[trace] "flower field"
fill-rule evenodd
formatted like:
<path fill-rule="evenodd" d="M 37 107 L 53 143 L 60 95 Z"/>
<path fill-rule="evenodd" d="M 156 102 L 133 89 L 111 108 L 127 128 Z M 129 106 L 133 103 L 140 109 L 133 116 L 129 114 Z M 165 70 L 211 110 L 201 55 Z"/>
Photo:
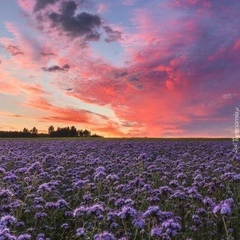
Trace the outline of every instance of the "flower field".
<path fill-rule="evenodd" d="M 232 141 L 209 140 L 60 140 L 0 140 L 0 240 L 11 239 L 25 240 L 30 239 L 73 240 L 77 239 L 92 240 L 142 240 L 166 239 L 203 240 L 240 239 L 240 158 L 233 154 Z"/>

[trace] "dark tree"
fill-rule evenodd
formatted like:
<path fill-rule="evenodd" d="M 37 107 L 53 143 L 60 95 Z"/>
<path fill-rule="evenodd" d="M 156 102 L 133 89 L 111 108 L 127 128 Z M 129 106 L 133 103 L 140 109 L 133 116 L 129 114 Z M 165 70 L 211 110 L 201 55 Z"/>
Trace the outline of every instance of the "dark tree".
<path fill-rule="evenodd" d="M 30 133 L 28 129 L 26 128 L 24 128 L 22 132 L 22 137 L 30 137 L 31 134 Z"/>
<path fill-rule="evenodd" d="M 69 136 L 70 134 L 70 137 L 77 137 L 78 135 L 77 129 L 73 126 L 70 128 Z"/>
<path fill-rule="evenodd" d="M 89 130 L 85 129 L 83 132 L 83 137 L 90 137 L 91 136 L 91 132 Z"/>
<path fill-rule="evenodd" d="M 83 130 L 78 130 L 78 135 L 79 137 L 83 137 Z"/>
<path fill-rule="evenodd" d="M 30 129 L 30 133 L 32 137 L 36 137 L 38 133 L 38 131 L 36 127 L 32 127 L 34 128 L 31 130 Z"/>
<path fill-rule="evenodd" d="M 48 128 L 48 132 L 50 136 L 52 135 L 54 131 L 54 127 L 52 125 Z"/>

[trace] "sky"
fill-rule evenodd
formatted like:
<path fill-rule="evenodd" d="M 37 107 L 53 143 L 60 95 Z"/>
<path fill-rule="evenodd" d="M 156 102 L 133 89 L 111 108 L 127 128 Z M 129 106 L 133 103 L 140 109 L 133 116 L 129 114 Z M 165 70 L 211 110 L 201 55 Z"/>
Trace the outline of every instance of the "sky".
<path fill-rule="evenodd" d="M 31 129 L 35 126 L 39 132 L 46 132 L 50 125 L 57 127 L 74 126 L 78 129 L 88 129 L 92 132 L 107 137 L 234 137 L 235 121 L 234 116 L 236 109 L 240 107 L 240 26 L 239 22 L 240 8 L 240 0 L 107 0 L 103 1 L 91 0 L 0 0 L 0 130 L 21 130 L 25 127 Z"/>

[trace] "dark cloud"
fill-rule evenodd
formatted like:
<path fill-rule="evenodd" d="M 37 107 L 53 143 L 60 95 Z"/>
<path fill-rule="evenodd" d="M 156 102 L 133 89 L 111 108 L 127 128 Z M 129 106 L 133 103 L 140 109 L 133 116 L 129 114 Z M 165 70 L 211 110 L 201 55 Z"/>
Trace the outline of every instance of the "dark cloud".
<path fill-rule="evenodd" d="M 64 2 L 62 3 L 60 13 L 53 12 L 49 14 L 49 17 L 53 25 L 53 27 L 58 27 L 64 31 L 67 32 L 68 35 L 72 37 L 84 37 L 84 39 L 90 41 L 94 41 L 99 40 L 100 36 L 100 34 L 98 31 L 101 25 L 101 19 L 98 15 L 85 12 L 81 12 L 81 13 L 75 15 L 76 9 L 77 11 L 77 6 L 75 2 L 73 1 L 67 1 L 69 2 Z"/>
<path fill-rule="evenodd" d="M 111 27 L 107 26 L 102 27 L 104 28 L 105 32 L 107 35 L 107 37 L 105 39 L 106 42 L 110 42 L 117 41 L 121 40 L 122 36 L 122 32 L 114 30 Z"/>
<path fill-rule="evenodd" d="M 65 71 L 69 70 L 70 66 L 67 64 L 62 67 L 60 67 L 56 65 L 49 67 L 43 67 L 42 70 L 49 72 Z"/>
<path fill-rule="evenodd" d="M 64 90 L 68 91 L 72 91 L 74 89 L 72 88 L 68 88 Z"/>
<path fill-rule="evenodd" d="M 55 56 L 57 54 L 51 53 L 49 53 L 41 52 L 41 55 L 44 56 Z"/>
<path fill-rule="evenodd" d="M 115 78 L 123 77 L 128 75 L 128 72 L 126 71 L 122 71 L 124 72 L 115 72 L 114 74 Z"/>
<path fill-rule="evenodd" d="M 62 15 L 66 17 L 70 17 L 74 16 L 75 12 L 77 8 L 77 6 L 75 2 L 73 1 L 69 1 L 67 2 L 63 2 L 61 7 L 61 11 Z"/>
<path fill-rule="evenodd" d="M 122 37 L 122 33 L 120 31 L 114 30 L 109 26 L 105 25 L 101 17 L 97 14 L 90 12 L 86 12 L 86 9 L 94 7 L 89 5 L 90 1 L 82 0 L 70 0 L 66 1 L 52 0 L 37 0 L 34 9 L 34 13 L 33 15 L 38 24 L 37 28 L 42 31 L 45 31 L 45 25 L 43 23 L 49 20 L 52 28 L 50 31 L 55 30 L 59 31 L 59 35 L 65 34 L 72 38 L 82 38 L 82 43 L 86 43 L 89 41 L 97 41 L 101 38 L 101 33 L 105 32 L 105 41 L 108 43 L 115 41 L 119 41 Z M 54 11 L 48 7 L 53 4 L 57 4 L 58 10 Z M 82 11 L 78 10 L 82 9 Z"/>
<path fill-rule="evenodd" d="M 139 80 L 140 79 L 136 76 L 133 75 L 129 77 L 128 80 L 130 82 L 138 82 Z"/>
<path fill-rule="evenodd" d="M 51 5 L 56 3 L 58 0 L 37 0 L 34 8 L 34 11 L 38 11 L 43 9 L 47 7 L 47 5 Z"/>
<path fill-rule="evenodd" d="M 23 55 L 23 51 L 21 51 L 21 49 L 17 46 L 12 45 L 8 45 L 6 48 L 9 53 L 13 56 L 19 55 Z"/>

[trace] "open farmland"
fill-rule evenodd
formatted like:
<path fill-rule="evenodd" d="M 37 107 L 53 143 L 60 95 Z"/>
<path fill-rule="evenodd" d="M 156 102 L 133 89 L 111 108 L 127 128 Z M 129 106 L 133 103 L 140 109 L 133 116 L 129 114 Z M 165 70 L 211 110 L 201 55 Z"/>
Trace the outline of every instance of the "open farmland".
<path fill-rule="evenodd" d="M 233 146 L 231 141 L 211 140 L 103 140 L 95 140 L 0 140 L 0 239 L 54 239 L 58 240 L 65 239 L 73 240 L 78 239 L 110 240 L 117 239 L 141 240 L 168 239 L 201 240 L 240 239 L 240 158 L 233 154 Z"/>

